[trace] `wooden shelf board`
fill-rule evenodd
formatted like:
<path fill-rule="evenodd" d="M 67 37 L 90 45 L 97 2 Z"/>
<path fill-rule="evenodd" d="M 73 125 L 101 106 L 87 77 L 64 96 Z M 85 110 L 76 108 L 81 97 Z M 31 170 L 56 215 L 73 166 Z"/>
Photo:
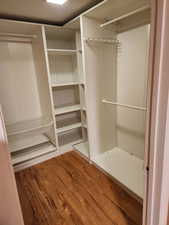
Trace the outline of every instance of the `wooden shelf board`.
<path fill-rule="evenodd" d="M 109 151 L 108 151 L 96 156 L 93 160 L 94 162 L 108 173 L 126 187 L 140 197 L 143 198 L 144 194 L 144 172 L 143 168 L 144 164 L 143 160 L 140 159 L 119 148 L 116 147 Z"/>
<path fill-rule="evenodd" d="M 77 50 L 73 49 L 47 49 L 49 55 L 50 53 L 50 55 L 52 54 L 56 55 L 54 54 L 63 55 L 73 55 L 77 53 Z"/>
<path fill-rule="evenodd" d="M 78 111 L 80 110 L 80 105 L 79 104 L 77 105 L 68 106 L 57 108 L 55 110 L 55 115 L 58 115 L 71 112 Z"/>
<path fill-rule="evenodd" d="M 82 127 L 82 123 L 80 122 L 78 123 L 77 123 L 71 125 L 65 126 L 61 128 L 59 128 L 57 129 L 57 133 L 60 133 L 70 130 L 77 128 Z"/>
<path fill-rule="evenodd" d="M 7 134 L 8 136 L 15 135 L 28 132 L 39 129 L 52 126 L 53 122 L 54 121 L 52 121 L 48 118 L 40 117 L 42 118 L 39 118 L 31 120 L 23 121 L 19 122 L 9 125 L 6 126 L 7 132 Z"/>
<path fill-rule="evenodd" d="M 40 156 L 54 151 L 56 150 L 56 147 L 50 143 L 46 143 L 48 144 L 41 145 L 31 148 L 28 149 L 24 151 L 21 151 L 15 155 L 13 156 L 12 154 L 12 164 L 15 165 L 26 161 Z"/>
<path fill-rule="evenodd" d="M 22 136 L 16 135 L 18 136 L 13 136 L 10 138 L 9 139 L 9 146 L 10 152 L 16 152 L 22 150 L 26 148 L 30 148 L 30 147 L 38 145 L 44 143 L 49 142 L 49 138 L 47 137 L 43 134 L 37 134 L 35 135 L 30 135 Z"/>

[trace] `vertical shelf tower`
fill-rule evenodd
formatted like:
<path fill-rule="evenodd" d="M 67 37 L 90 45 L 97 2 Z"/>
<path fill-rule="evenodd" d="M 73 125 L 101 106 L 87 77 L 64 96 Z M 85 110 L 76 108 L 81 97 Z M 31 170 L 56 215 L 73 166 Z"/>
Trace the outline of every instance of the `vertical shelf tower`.
<path fill-rule="evenodd" d="M 63 153 L 77 147 L 85 145 L 87 141 L 87 120 L 85 94 L 85 82 L 83 70 L 82 56 L 81 37 L 80 31 L 68 29 L 55 28 L 47 26 L 42 27 L 44 45 L 46 57 L 46 65 L 47 63 L 49 81 L 51 97 L 53 116 L 55 127 L 56 146 L 59 151 Z M 87 152 L 81 151 L 84 155 L 88 156 Z"/>

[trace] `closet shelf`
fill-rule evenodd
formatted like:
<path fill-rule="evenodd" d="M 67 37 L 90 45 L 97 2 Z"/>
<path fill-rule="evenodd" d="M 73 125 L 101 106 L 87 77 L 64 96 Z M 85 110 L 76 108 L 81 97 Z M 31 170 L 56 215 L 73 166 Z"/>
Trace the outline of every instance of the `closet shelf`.
<path fill-rule="evenodd" d="M 111 24 L 121 20 L 128 17 L 138 13 L 146 10 L 150 8 L 150 5 L 146 5 L 146 6 L 141 7 L 135 10 L 128 13 L 122 15 L 111 20 L 100 25 L 100 27 L 104 27 Z"/>
<path fill-rule="evenodd" d="M 19 136 L 13 136 L 9 138 L 9 148 L 11 153 L 15 152 L 28 148 L 41 144 L 48 142 L 49 142 L 49 138 L 43 134 L 38 134 L 34 135 L 30 135 L 22 136 L 17 135 Z"/>
<path fill-rule="evenodd" d="M 79 111 L 81 108 L 79 104 L 77 105 L 68 106 L 57 108 L 55 110 L 55 115 L 58 115 L 71 112 Z"/>
<path fill-rule="evenodd" d="M 61 133 L 67 131 L 77 128 L 82 127 L 82 123 L 77 123 L 70 125 L 62 127 L 63 128 L 58 128 L 57 131 L 57 133 Z"/>
<path fill-rule="evenodd" d="M 56 55 L 54 54 L 63 55 L 73 55 L 77 53 L 77 50 L 71 49 L 47 49 L 48 53 L 48 54 L 53 55 L 53 54 Z"/>
<path fill-rule="evenodd" d="M 58 83 L 54 83 L 53 81 L 52 86 L 53 87 L 57 87 L 68 86 L 79 85 L 83 83 L 81 82 L 68 82 Z"/>
<path fill-rule="evenodd" d="M 73 146 L 75 150 L 79 151 L 79 152 L 87 157 L 89 157 L 89 146 L 88 142 L 84 142 L 76 144 Z"/>
<path fill-rule="evenodd" d="M 144 169 L 143 171 L 144 165 L 144 161 L 140 159 L 117 147 L 116 147 L 111 150 L 104 153 L 98 155 L 93 159 L 92 160 L 103 169 L 118 181 L 132 191 L 137 195 L 142 198 L 143 198 L 144 194 Z"/>
<path fill-rule="evenodd" d="M 39 118 L 31 120 L 23 121 L 19 122 L 9 125 L 6 126 L 8 136 L 21 134 L 24 133 L 29 132 L 40 129 L 45 128 L 47 128 L 53 125 L 53 120 L 52 122 L 49 118 L 45 117 L 40 117 L 42 118 Z"/>
<path fill-rule="evenodd" d="M 43 155 L 47 154 L 56 150 L 56 147 L 50 143 L 46 143 L 46 144 L 39 145 L 35 147 L 29 148 L 23 151 L 21 151 L 18 153 L 16 153 L 12 154 L 12 164 L 15 165 L 29 160 L 40 156 Z"/>

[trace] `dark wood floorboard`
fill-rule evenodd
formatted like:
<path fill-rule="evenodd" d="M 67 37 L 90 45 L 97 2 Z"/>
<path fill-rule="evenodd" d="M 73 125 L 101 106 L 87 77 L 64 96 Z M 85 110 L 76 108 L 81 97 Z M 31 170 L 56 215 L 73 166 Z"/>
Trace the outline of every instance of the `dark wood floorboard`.
<path fill-rule="evenodd" d="M 26 225 L 141 225 L 142 215 L 142 205 L 133 198 L 118 185 L 94 166 L 90 164 L 76 153 L 74 151 L 66 154 L 16 173 L 16 178 L 25 224 Z"/>

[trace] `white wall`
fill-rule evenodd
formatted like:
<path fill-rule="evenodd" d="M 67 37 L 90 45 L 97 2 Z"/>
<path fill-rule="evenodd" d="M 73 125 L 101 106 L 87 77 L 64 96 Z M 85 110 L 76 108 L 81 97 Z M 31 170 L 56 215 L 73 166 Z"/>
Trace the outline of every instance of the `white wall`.
<path fill-rule="evenodd" d="M 6 124 L 14 123 L 20 121 L 36 118 L 41 116 L 41 111 L 38 90 L 35 69 L 33 61 L 32 46 L 28 43 L 6 43 L 0 42 L 0 53 L 1 51 L 0 58 L 0 102 L 2 105 L 2 111 L 3 109 Z"/>
<path fill-rule="evenodd" d="M 146 107 L 147 88 L 148 70 L 149 30 L 149 25 L 145 25 L 119 34 L 118 33 L 117 37 L 121 44 L 120 48 L 118 52 L 117 65 L 117 102 L 124 104 L 133 105 L 135 106 Z M 117 146 L 141 158 L 145 157 L 144 156 L 144 147 L 145 125 L 145 112 L 131 109 L 126 109 L 118 106 L 117 111 Z"/>

